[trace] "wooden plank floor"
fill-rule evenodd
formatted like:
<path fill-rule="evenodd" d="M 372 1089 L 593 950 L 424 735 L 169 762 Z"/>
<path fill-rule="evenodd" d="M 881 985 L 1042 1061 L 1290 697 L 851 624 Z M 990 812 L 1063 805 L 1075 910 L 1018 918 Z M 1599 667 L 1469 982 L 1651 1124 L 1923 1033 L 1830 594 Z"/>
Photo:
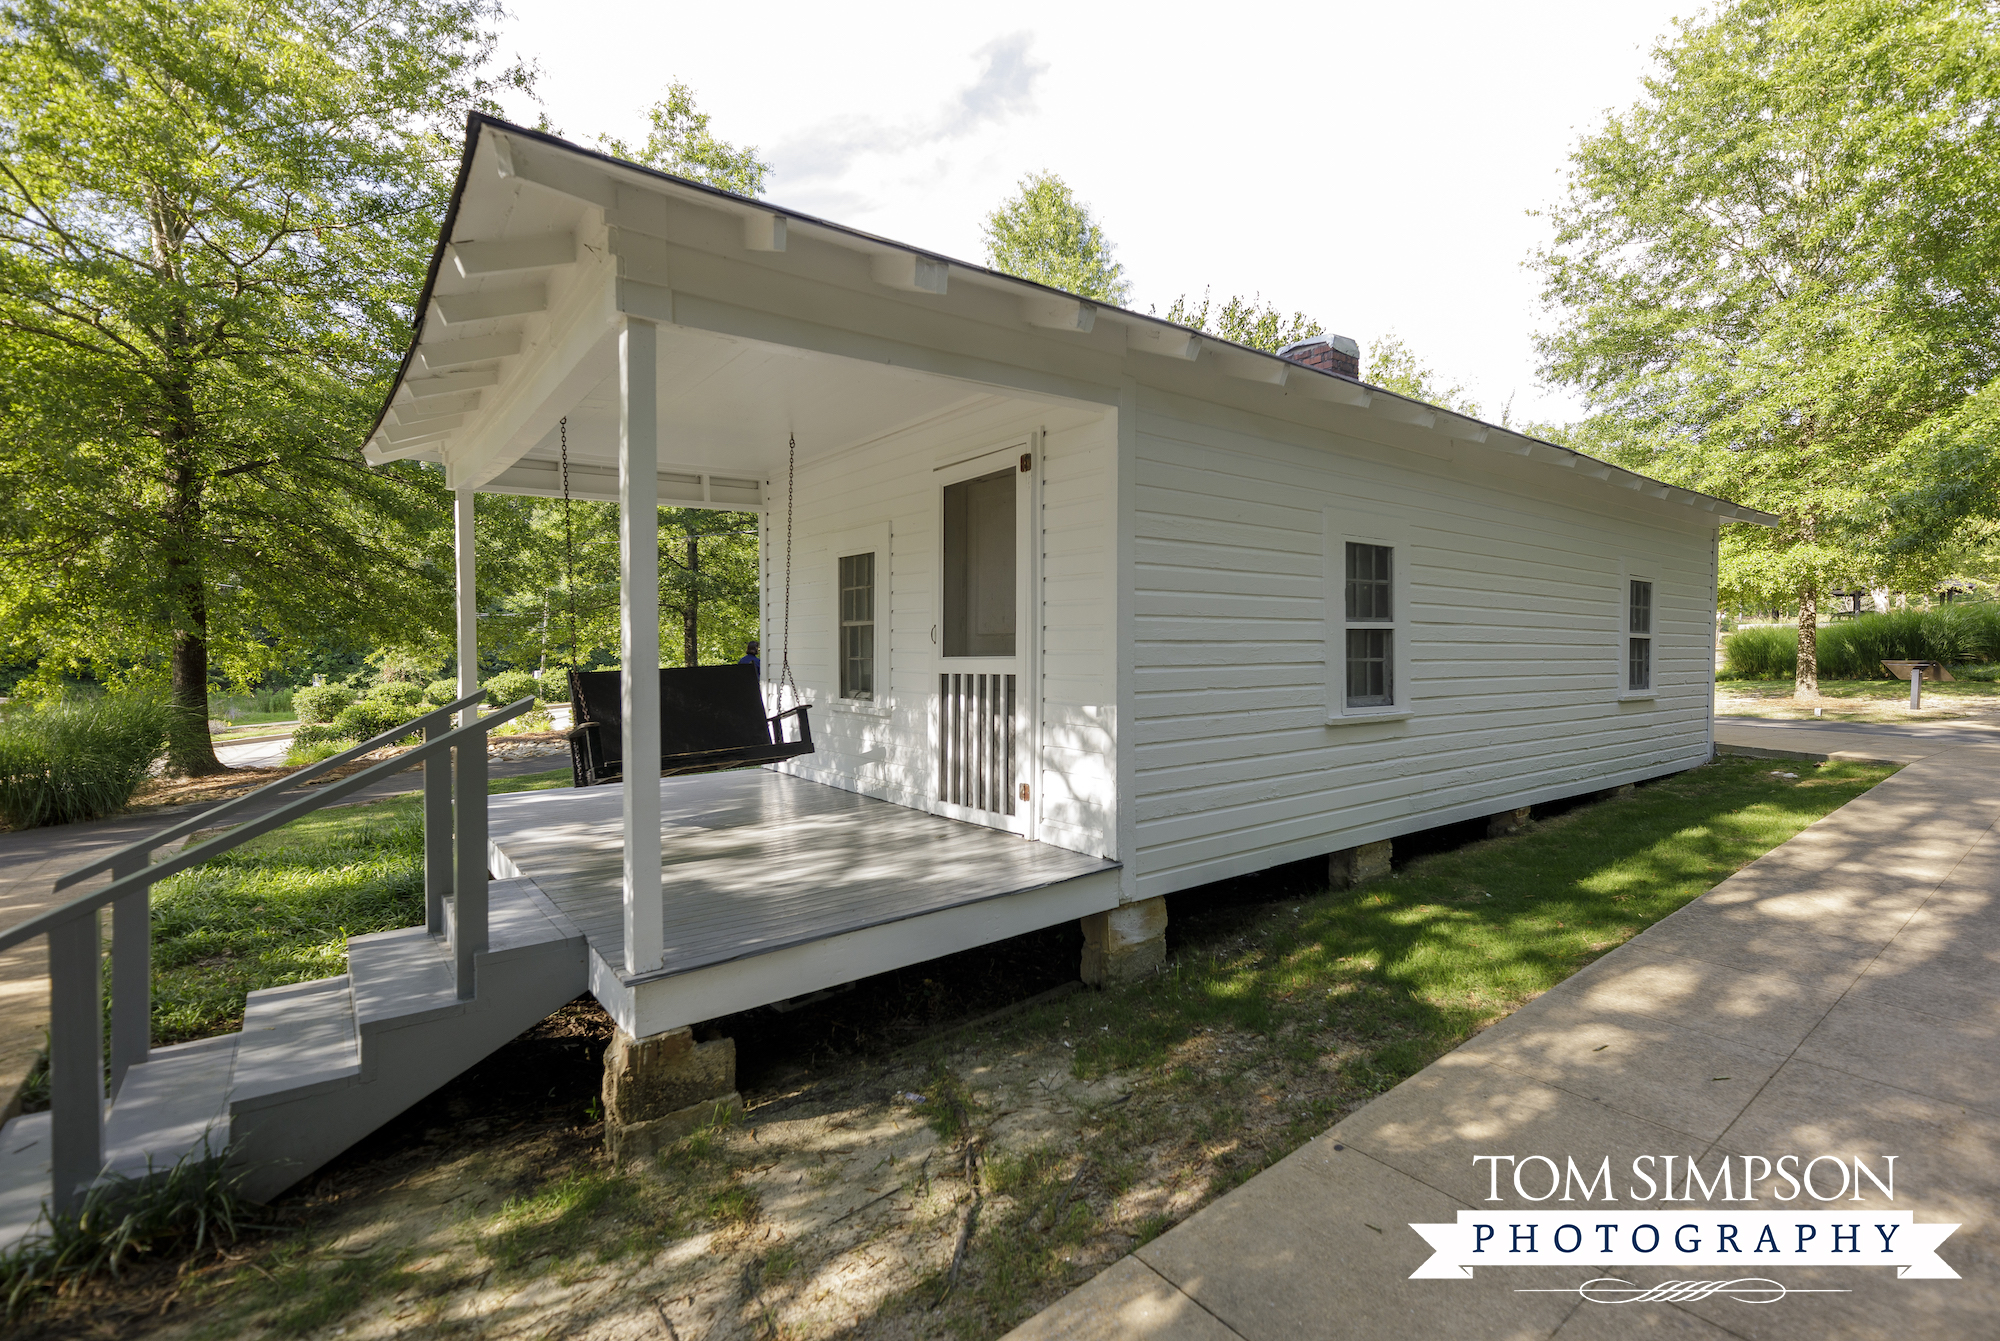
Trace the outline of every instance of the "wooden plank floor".
<path fill-rule="evenodd" d="M 665 967 L 647 978 L 684 972 L 969 903 L 1031 890 L 1116 867 L 1110 862 L 770 771 L 758 769 L 662 780 Z M 615 786 L 494 796 L 489 811 L 490 843 L 574 922 L 609 965 L 623 966 L 621 791 Z"/>

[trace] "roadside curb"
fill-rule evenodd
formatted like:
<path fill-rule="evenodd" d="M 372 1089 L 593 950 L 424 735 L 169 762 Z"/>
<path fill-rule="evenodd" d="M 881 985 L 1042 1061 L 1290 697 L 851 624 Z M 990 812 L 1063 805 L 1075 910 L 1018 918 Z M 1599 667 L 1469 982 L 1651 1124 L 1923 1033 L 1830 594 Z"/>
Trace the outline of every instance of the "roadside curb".
<path fill-rule="evenodd" d="M 1717 756 L 1733 756 L 1762 759 L 1786 759 L 1813 762 L 1851 762 L 1875 765 L 1900 766 L 1909 761 L 1876 757 L 1848 751 L 1825 753 L 1717 743 L 1716 750 Z"/>

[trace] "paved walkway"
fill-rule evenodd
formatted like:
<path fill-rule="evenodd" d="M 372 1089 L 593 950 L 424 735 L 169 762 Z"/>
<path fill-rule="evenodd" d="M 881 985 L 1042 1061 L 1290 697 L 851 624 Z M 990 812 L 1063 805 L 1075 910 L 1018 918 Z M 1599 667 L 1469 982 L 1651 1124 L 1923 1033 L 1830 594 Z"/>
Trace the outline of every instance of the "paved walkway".
<path fill-rule="evenodd" d="M 68 825 L 0 833 L 0 927 L 10 926 L 104 882 L 103 877 L 57 895 L 53 888 L 56 878 L 85 862 L 164 829 L 200 808 L 182 807 Z M 47 958 L 44 940 L 39 938 L 0 954 L 0 1120 L 10 1115 L 20 1085 L 44 1044 L 47 1021 Z M 389 778 L 349 798 L 344 804 L 359 804 L 416 789 L 422 778 L 415 770 Z M 559 756 L 511 761 L 488 759 L 489 777 L 505 777 L 542 772 L 565 763 Z M 256 751 L 270 747 L 254 745 L 223 746 L 217 753 L 231 766 L 251 766 Z M 245 821 L 298 798 L 300 792 L 288 792 L 239 816 Z"/>
<path fill-rule="evenodd" d="M 1269 1341 L 1305 1338 L 1811 1338 L 1963 1338 L 2000 1336 L 2000 811 L 2000 734 L 1731 723 L 1719 737 L 1844 746 L 1862 757 L 1915 756 L 1916 762 L 1364 1108 L 1016 1329 L 1015 1340 L 1118 1337 Z M 1608 1154 L 1621 1174 L 1640 1153 L 1717 1159 L 1721 1155 L 1897 1157 L 1894 1206 L 1925 1222 L 1961 1222 L 1939 1253 L 1963 1280 L 1897 1280 L 1893 1268 L 1619 1268 L 1615 1274 L 1638 1283 L 1767 1275 L 1799 1293 L 1762 1305 L 1722 1295 L 1681 1303 L 1597 1304 L 1576 1295 L 1591 1269 L 1477 1267 L 1471 1279 L 1409 1280 L 1430 1250 L 1409 1223 L 1453 1221 L 1460 1208 L 1527 1207 L 1503 1177 L 1497 1204 L 1475 1156 L 1544 1154 L 1592 1169 Z M 1854 1218 L 1891 1205 L 1872 1188 Z M 1799 1209 L 1766 1197 L 1764 1209 Z"/>

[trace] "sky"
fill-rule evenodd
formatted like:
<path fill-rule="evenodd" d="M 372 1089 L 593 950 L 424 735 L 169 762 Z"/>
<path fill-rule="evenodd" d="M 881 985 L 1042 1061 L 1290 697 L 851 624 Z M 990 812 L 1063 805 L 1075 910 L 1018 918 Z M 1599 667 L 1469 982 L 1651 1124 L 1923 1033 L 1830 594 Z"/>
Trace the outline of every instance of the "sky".
<path fill-rule="evenodd" d="M 1550 233 L 1533 211 L 1558 199 L 1574 142 L 1640 96 L 1654 46 L 1688 8 L 1645 0 L 1301 6 L 1048 3 L 945 5 L 640 4 L 629 0 L 510 0 L 501 53 L 537 63 L 539 104 L 510 103 L 509 113 L 586 143 L 601 133 L 643 143 L 647 109 L 673 80 L 688 83 L 721 139 L 756 146 L 775 169 L 766 194 L 773 203 L 982 264 L 981 220 L 1032 170 L 1057 172 L 1095 213 L 1125 266 L 1137 310 L 1165 310 L 1180 293 L 1257 296 L 1364 344 L 1395 333 L 1446 381 L 1463 385 L 1491 420 L 1564 424 L 1583 411 L 1567 392 L 1538 383 L 1533 335 L 1551 322 L 1526 261 Z"/>

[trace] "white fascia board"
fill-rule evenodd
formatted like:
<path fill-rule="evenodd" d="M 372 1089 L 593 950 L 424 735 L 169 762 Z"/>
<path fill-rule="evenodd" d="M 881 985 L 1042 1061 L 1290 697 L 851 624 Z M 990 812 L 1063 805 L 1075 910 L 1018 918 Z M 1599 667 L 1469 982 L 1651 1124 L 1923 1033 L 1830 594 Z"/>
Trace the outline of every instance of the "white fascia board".
<path fill-rule="evenodd" d="M 420 402 L 414 399 L 398 401 L 389 411 L 389 420 L 399 424 L 411 424 L 448 415 L 470 412 L 477 409 L 481 392 L 474 390 L 452 394 L 427 397 Z"/>
<path fill-rule="evenodd" d="M 489 368 L 449 373 L 441 376 L 408 378 L 399 386 L 395 399 L 396 403 L 406 405 L 416 402 L 439 402 L 472 389 L 490 387 L 498 384 L 499 370 Z"/>
<path fill-rule="evenodd" d="M 1126 324 L 1127 349 L 1191 363 L 1199 357 L 1203 343 L 1199 335 L 1185 329 L 1162 323 L 1128 320 Z"/>
<path fill-rule="evenodd" d="M 1564 468 L 1574 468 L 1579 464 L 1576 454 L 1550 444 L 1536 440 L 1529 440 L 1527 454 L 1532 461 Z"/>
<path fill-rule="evenodd" d="M 492 148 L 494 165 L 501 178 L 527 182 L 605 208 L 617 206 L 617 189 L 609 176 L 597 167 L 561 150 L 515 140 L 504 134 L 490 132 L 486 138 Z"/>
<path fill-rule="evenodd" d="M 546 310 L 547 290 L 543 283 L 504 289 L 491 289 L 455 294 L 432 294 L 432 307 L 442 322 L 449 325 L 536 313 Z"/>
<path fill-rule="evenodd" d="M 1097 314 L 1097 307 L 1089 302 L 1052 295 L 1030 294 L 1022 300 L 1022 314 L 1029 324 L 1044 329 L 1086 334 L 1093 330 Z"/>
<path fill-rule="evenodd" d="M 786 252 L 788 239 L 786 215 L 753 210 L 745 216 L 743 225 L 744 245 L 747 250 L 762 252 Z"/>
<path fill-rule="evenodd" d="M 1434 427 L 1439 432 L 1455 440 L 1478 444 L 1485 442 L 1489 431 L 1487 426 L 1475 420 L 1452 414 L 1440 414 Z"/>
<path fill-rule="evenodd" d="M 489 275 L 550 268 L 575 262 L 578 256 L 574 232 L 560 232 L 506 240 L 456 242 L 451 246 L 453 268 L 460 278 L 476 278 Z"/>
<path fill-rule="evenodd" d="M 1376 397 L 1371 407 L 1371 411 L 1390 421 L 1412 424 L 1422 428 L 1431 428 L 1437 421 L 1437 412 L 1427 406 L 1390 395 Z"/>
<path fill-rule="evenodd" d="M 443 458 L 437 444 L 424 443 L 391 447 L 372 440 L 363 447 L 364 458 L 372 465 L 382 465 L 393 461 L 414 459 L 442 464 Z"/>
<path fill-rule="evenodd" d="M 1217 346 L 1215 356 L 1217 364 L 1226 375 L 1236 379 L 1279 387 L 1285 386 L 1294 365 L 1284 359 L 1239 349 Z"/>
<path fill-rule="evenodd" d="M 516 356 L 521 351 L 521 336 L 517 331 L 457 340 L 426 341 L 418 346 L 417 359 L 427 370 L 440 371 Z"/>
<path fill-rule="evenodd" d="M 445 436 L 465 422 L 465 415 L 452 415 L 408 425 L 385 425 L 379 435 L 386 441 L 397 446 L 430 438 Z"/>
<path fill-rule="evenodd" d="M 1320 370 L 1301 367 L 1287 383 L 1287 390 L 1300 392 L 1308 397 L 1360 408 L 1369 407 L 1374 395 L 1365 385 Z"/>
<path fill-rule="evenodd" d="M 452 488 L 475 488 L 514 462 L 532 443 L 538 421 L 545 421 L 543 432 L 561 415 L 548 406 L 560 388 L 604 339 L 616 333 L 621 316 L 614 304 L 615 277 L 607 260 L 583 270 L 556 309 L 551 312 L 546 330 L 498 389 L 487 408 L 466 427 L 460 440 L 469 450 L 453 453 Z"/>
<path fill-rule="evenodd" d="M 876 255 L 871 262 L 871 273 L 876 283 L 895 290 L 941 296 L 948 292 L 948 262 L 907 252 L 892 252 Z"/>

